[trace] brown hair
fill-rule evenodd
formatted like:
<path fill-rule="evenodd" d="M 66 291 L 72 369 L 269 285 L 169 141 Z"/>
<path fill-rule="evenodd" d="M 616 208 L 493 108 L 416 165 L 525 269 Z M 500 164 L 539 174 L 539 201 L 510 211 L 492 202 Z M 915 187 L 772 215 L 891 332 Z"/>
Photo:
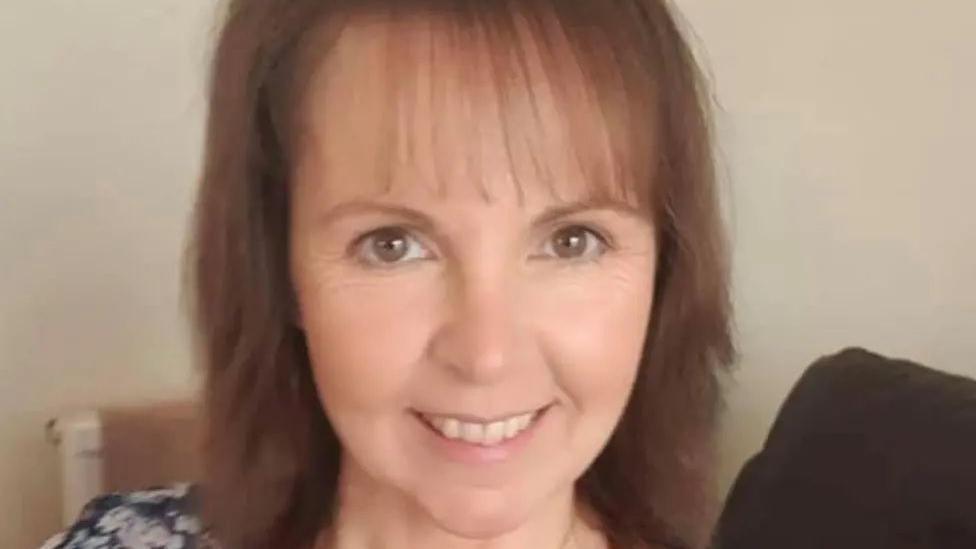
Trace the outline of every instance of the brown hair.
<path fill-rule="evenodd" d="M 641 184 L 653 189 L 659 249 L 654 308 L 638 376 L 630 401 L 610 442 L 577 484 L 580 497 L 596 514 L 613 547 L 631 548 L 666 544 L 698 548 L 705 543 L 710 522 L 713 430 L 720 403 L 718 374 L 732 359 L 727 256 L 715 185 L 706 101 L 698 68 L 665 0 L 231 0 L 213 60 L 205 165 L 196 211 L 195 238 L 191 253 L 198 332 L 206 374 L 207 476 L 204 485 L 206 514 L 216 536 L 230 549 L 308 548 L 334 512 L 340 449 L 314 388 L 303 334 L 293 323 L 295 305 L 288 274 L 288 190 L 291 120 L 309 72 L 346 16 L 356 10 L 416 13 L 420 10 L 473 18 L 486 25 L 520 16 L 547 16 L 561 27 L 595 82 L 614 72 L 602 91 L 626 90 L 624 100 L 639 116 L 629 123 L 653 136 L 654 147 L 636 156 L 648 166 Z"/>

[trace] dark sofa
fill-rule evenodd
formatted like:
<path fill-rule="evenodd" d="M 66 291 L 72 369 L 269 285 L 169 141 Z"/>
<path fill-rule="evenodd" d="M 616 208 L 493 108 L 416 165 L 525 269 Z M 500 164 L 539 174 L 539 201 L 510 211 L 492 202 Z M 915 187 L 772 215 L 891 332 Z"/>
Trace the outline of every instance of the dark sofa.
<path fill-rule="evenodd" d="M 850 349 L 817 361 L 806 371 L 783 405 L 762 450 L 746 464 L 734 484 L 716 530 L 713 549 L 976 549 L 976 381 L 934 370 L 909 361 L 889 359 L 861 349 Z"/>

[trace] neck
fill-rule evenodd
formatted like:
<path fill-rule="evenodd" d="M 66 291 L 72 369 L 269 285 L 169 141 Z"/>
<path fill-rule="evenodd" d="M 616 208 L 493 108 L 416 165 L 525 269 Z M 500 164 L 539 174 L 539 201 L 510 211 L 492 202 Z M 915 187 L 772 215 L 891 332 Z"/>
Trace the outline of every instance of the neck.
<path fill-rule="evenodd" d="M 553 495 L 518 527 L 489 538 L 470 539 L 454 534 L 435 522 L 409 495 L 377 482 L 360 469 L 351 465 L 342 469 L 339 480 L 339 505 L 332 528 L 321 536 L 315 549 L 412 549 L 418 547 L 433 549 L 522 549 L 529 547 L 544 549 L 586 549 L 606 547 L 601 535 L 584 521 L 576 504 L 572 486 Z"/>

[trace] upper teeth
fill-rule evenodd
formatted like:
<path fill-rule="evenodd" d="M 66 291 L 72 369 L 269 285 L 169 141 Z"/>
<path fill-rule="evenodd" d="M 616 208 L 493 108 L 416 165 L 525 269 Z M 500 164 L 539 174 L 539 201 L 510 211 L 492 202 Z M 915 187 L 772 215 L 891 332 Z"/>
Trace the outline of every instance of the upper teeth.
<path fill-rule="evenodd" d="M 494 445 L 504 440 L 511 439 L 527 428 L 531 424 L 534 414 L 533 412 L 489 423 L 466 422 L 450 417 L 424 415 L 425 419 L 438 431 L 448 439 L 460 439 L 472 444 L 489 445 Z"/>

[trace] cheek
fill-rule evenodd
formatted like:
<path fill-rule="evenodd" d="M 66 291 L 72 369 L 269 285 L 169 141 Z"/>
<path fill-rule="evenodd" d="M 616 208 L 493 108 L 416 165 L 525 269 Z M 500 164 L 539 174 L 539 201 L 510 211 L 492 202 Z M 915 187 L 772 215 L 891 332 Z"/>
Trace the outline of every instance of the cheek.
<path fill-rule="evenodd" d="M 327 411 L 332 415 L 366 414 L 392 410 L 405 402 L 405 394 L 415 378 L 433 320 L 430 301 L 422 280 L 362 280 L 357 277 L 323 269 L 312 275 L 313 284 L 300 284 L 297 293 L 312 366 Z"/>
<path fill-rule="evenodd" d="M 627 401 L 635 378 L 646 335 L 652 303 L 653 272 L 650 264 L 635 261 L 622 265 L 611 265 L 582 276 L 575 282 L 552 286 L 546 293 L 546 302 L 539 304 L 542 311 L 539 325 L 549 363 L 555 365 L 554 375 L 558 384 L 577 411 L 598 415 L 610 415 L 613 422 Z"/>

